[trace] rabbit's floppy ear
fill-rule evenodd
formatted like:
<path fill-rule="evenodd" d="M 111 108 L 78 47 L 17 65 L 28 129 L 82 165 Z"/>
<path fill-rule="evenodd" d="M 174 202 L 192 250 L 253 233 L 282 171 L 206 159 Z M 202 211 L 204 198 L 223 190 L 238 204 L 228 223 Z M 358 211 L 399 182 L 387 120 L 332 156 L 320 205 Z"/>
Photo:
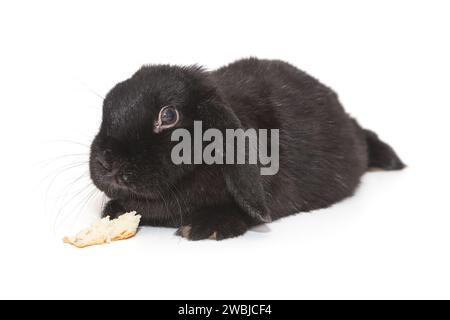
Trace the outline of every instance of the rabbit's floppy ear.
<path fill-rule="evenodd" d="M 271 222 L 271 218 L 266 206 L 264 191 L 262 185 L 258 166 L 253 164 L 237 164 L 233 165 L 225 165 L 223 170 L 227 188 L 240 208 L 246 212 L 252 218 L 260 222 L 266 223 Z"/>
<path fill-rule="evenodd" d="M 272 221 L 266 206 L 265 195 L 261 180 L 260 171 L 257 164 L 249 164 L 226 164 L 222 165 L 222 170 L 228 191 L 241 209 L 246 212 L 249 216 L 257 221 L 266 223 Z M 209 99 L 207 103 L 200 106 L 203 119 L 207 127 L 219 129 L 225 135 L 226 129 L 242 129 L 241 123 L 231 108 L 221 99 L 220 95 L 216 94 Z M 248 150 L 235 150 L 235 152 L 243 152 L 248 153 Z M 224 160 L 226 157 L 226 146 L 224 149 Z"/>

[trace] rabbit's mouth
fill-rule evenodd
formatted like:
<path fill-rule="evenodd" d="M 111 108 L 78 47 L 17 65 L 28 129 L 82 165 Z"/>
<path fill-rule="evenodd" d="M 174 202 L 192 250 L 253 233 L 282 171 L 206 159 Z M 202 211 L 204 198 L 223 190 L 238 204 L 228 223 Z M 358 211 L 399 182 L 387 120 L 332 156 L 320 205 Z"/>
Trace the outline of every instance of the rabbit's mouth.
<path fill-rule="evenodd" d="M 118 198 L 118 197 L 122 198 L 127 197 L 125 198 L 131 197 L 132 192 L 132 188 L 128 186 L 120 179 L 116 177 L 111 177 L 105 174 L 104 176 L 93 179 L 94 184 L 110 198 Z"/>
<path fill-rule="evenodd" d="M 145 183 L 140 179 L 138 175 L 130 171 L 125 170 L 124 166 L 117 166 L 113 168 L 107 167 L 103 164 L 97 161 L 91 161 L 90 168 L 91 178 L 95 186 L 106 194 L 110 199 L 133 199 L 156 200 L 161 199 L 161 196 L 164 191 L 163 187 L 160 183 L 150 184 L 147 179 Z"/>
<path fill-rule="evenodd" d="M 161 195 L 162 191 L 156 186 L 149 189 L 146 186 L 145 190 L 141 190 L 129 181 L 124 181 L 123 178 L 115 176 L 113 177 L 107 176 L 103 176 L 100 180 L 94 181 L 95 185 L 102 191 L 111 199 L 132 199 L 139 200 L 137 199 L 148 200 L 156 200 L 161 199 Z"/>

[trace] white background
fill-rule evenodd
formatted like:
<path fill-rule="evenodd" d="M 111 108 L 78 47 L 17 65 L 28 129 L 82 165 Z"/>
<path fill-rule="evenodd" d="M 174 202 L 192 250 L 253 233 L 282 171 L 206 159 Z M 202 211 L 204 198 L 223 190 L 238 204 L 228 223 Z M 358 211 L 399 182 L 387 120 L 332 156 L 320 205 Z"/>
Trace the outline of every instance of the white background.
<path fill-rule="evenodd" d="M 450 298 L 449 138 L 450 104 L 450 7 L 447 1 L 226 1 L 27 1 L 3 1 L 0 5 L 0 107 L 1 165 L 0 298 L 156 298 L 160 299 L 241 298 Z M 251 231 L 236 240 L 188 242 L 173 235 L 174 229 L 143 228 L 133 240 L 80 250 L 62 243 L 61 237 L 76 231 L 98 217 L 102 200 L 100 193 L 87 202 L 91 189 L 87 175 L 76 181 L 79 175 L 87 172 L 87 148 L 100 123 L 102 97 L 116 83 L 128 77 L 146 63 L 201 64 L 211 69 L 249 55 L 289 61 L 334 88 L 348 111 L 366 127 L 375 130 L 396 149 L 408 166 L 405 171 L 368 173 L 355 196 L 328 209 L 294 216 L 272 223 L 268 233 Z"/>

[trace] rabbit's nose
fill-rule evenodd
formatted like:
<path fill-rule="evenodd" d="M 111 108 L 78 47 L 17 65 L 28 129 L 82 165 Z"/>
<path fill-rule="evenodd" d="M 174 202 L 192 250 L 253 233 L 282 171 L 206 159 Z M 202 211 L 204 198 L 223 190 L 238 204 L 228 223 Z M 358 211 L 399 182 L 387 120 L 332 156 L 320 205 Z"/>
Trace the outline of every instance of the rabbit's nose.
<path fill-rule="evenodd" d="M 110 163 L 103 157 L 99 156 L 98 157 L 97 155 L 96 160 L 105 170 L 110 171 L 111 171 L 112 167 Z"/>

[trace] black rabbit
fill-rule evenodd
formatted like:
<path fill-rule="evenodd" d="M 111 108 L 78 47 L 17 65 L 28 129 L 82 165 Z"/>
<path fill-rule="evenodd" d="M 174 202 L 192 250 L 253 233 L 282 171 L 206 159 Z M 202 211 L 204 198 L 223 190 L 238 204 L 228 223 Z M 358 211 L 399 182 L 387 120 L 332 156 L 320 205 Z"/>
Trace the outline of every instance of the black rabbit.
<path fill-rule="evenodd" d="M 288 63 L 251 58 L 241 60 L 211 72 L 196 66 L 185 67 L 165 65 L 144 66 L 129 79 L 116 85 L 104 99 L 102 127 L 91 145 L 90 170 L 93 183 L 111 199 L 104 208 L 103 214 L 115 217 L 125 212 L 135 210 L 142 215 L 142 223 L 146 225 L 176 227 L 178 235 L 192 240 L 209 239 L 223 239 L 238 236 L 246 232 L 251 226 L 303 211 L 308 211 L 329 206 L 353 194 L 363 173 L 372 167 L 388 170 L 402 169 L 404 165 L 392 148 L 380 140 L 375 133 L 363 129 L 346 113 L 332 90 Z M 243 128 L 279 129 L 279 172 L 274 175 L 260 175 L 259 164 L 212 165 L 202 164 L 174 164 L 171 159 L 171 150 L 177 142 L 171 141 L 171 130 L 182 127 L 192 132 L 194 120 L 202 121 L 204 128 L 232 129 Z"/>

